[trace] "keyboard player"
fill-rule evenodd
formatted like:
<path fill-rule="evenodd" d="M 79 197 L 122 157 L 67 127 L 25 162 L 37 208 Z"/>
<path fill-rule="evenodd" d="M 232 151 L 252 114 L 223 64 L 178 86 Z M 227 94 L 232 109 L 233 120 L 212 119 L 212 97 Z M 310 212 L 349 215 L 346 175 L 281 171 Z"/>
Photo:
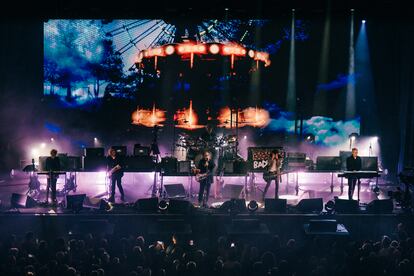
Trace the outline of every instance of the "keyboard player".
<path fill-rule="evenodd" d="M 47 182 L 48 186 L 47 184 L 46 202 L 48 202 L 49 196 L 49 188 L 51 191 L 51 196 L 52 204 L 55 205 L 57 204 L 56 193 L 56 187 L 58 176 L 59 175 L 53 172 L 59 172 L 61 168 L 60 167 L 60 161 L 58 156 L 57 158 L 57 153 L 58 153 L 56 149 L 52 149 L 50 153 L 51 156 L 46 159 L 46 164 L 45 166 L 47 171 L 49 172 Z"/>
<path fill-rule="evenodd" d="M 352 151 L 352 155 L 350 156 L 346 159 L 346 163 L 347 171 L 360 171 L 362 166 L 362 162 L 360 157 L 358 155 L 358 149 L 353 147 Z M 349 177 L 348 180 L 349 189 L 348 190 L 348 196 L 350 200 L 352 199 L 356 184 L 358 183 L 358 193 L 359 193 L 360 181 L 361 180 L 357 177 Z M 359 195 L 358 194 L 358 199 L 359 197 Z"/>

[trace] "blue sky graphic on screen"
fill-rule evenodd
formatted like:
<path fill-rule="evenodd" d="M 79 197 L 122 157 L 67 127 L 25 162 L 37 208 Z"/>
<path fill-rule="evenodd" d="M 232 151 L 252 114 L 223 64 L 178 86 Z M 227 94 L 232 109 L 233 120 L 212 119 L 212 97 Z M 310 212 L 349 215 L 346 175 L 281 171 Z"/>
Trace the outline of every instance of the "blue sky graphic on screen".
<path fill-rule="evenodd" d="M 290 43 L 291 37 L 290 25 L 288 24 L 275 33 L 270 40 L 259 46 L 255 45 L 252 30 L 265 27 L 270 20 L 201 20 L 192 22 L 191 26 L 184 27 L 173 20 L 149 19 L 139 20 L 50 20 L 44 23 L 44 95 L 56 99 L 63 108 L 81 108 L 98 102 L 107 96 L 134 100 L 146 84 L 147 80 L 161 77 L 157 65 L 162 66 L 162 57 L 170 55 L 174 48 L 161 48 L 162 46 L 193 41 L 207 45 L 210 52 L 215 51 L 214 45 L 232 44 L 235 50 L 240 51 L 234 45 L 242 45 L 244 57 L 262 51 L 274 56 L 278 54 L 281 47 Z M 349 133 L 359 133 L 360 121 L 358 117 L 347 121 L 335 121 L 331 118 L 320 116 L 314 116 L 303 121 L 303 133 L 315 135 L 315 144 L 326 145 L 338 145 L 347 141 Z M 260 130 L 270 132 L 294 133 L 294 114 L 282 110 L 279 103 L 266 102 L 261 106 L 270 113 L 269 122 Z M 354 84 L 360 75 L 345 76 L 338 73 L 338 78 L 328 83 L 319 84 L 315 91 L 326 91 L 344 87 L 349 83 Z M 295 20 L 295 40 L 299 43 L 306 43 L 310 36 L 305 21 Z M 148 71 L 149 66 L 141 67 L 141 62 L 147 52 L 155 56 L 151 64 L 156 70 Z M 191 88 L 187 82 L 178 82 L 170 84 L 176 91 L 187 91 Z M 175 47 L 175 52 L 186 51 L 186 48 Z M 218 83 L 223 82 L 225 76 L 218 76 Z M 208 51 L 203 48 L 198 48 L 194 51 Z M 261 61 L 268 66 L 265 56 Z M 156 53 L 157 49 L 163 49 L 163 53 Z M 223 45 L 224 55 L 226 50 Z M 191 67 L 193 61 L 191 56 Z"/>

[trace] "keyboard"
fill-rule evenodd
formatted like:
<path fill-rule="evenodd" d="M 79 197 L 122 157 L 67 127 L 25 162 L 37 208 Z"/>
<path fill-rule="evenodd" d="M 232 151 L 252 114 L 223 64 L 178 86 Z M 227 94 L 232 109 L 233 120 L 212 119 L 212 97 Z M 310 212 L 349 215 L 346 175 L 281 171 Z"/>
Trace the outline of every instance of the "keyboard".
<path fill-rule="evenodd" d="M 380 176 L 379 172 L 375 171 L 345 171 L 339 174 L 338 173 L 338 177 L 352 178 L 371 178 L 378 177 Z"/>

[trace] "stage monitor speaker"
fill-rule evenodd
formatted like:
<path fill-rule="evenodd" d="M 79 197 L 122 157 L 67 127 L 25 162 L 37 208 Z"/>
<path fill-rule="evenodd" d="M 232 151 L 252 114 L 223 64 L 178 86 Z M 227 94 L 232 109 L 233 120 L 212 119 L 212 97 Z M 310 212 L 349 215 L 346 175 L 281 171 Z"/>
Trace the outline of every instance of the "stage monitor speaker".
<path fill-rule="evenodd" d="M 194 207 L 190 201 L 177 199 L 170 199 L 169 202 L 168 208 L 168 212 L 172 214 L 186 214 L 190 213 L 193 209 Z"/>
<path fill-rule="evenodd" d="M 191 171 L 191 161 L 179 161 L 177 164 L 177 172 L 180 173 L 190 173 Z"/>
<path fill-rule="evenodd" d="M 150 198 L 145 198 L 139 199 L 136 201 L 134 206 L 138 212 L 151 213 L 156 213 L 158 210 L 158 204 L 159 202 L 157 197 L 154 197 Z"/>
<path fill-rule="evenodd" d="M 222 212 L 227 213 L 231 212 L 232 213 L 242 213 L 247 211 L 246 203 L 245 199 L 237 199 L 233 198 L 233 199 L 226 201 L 220 206 L 219 210 Z"/>
<path fill-rule="evenodd" d="M 83 210 L 83 204 L 86 198 L 86 194 L 78 194 L 74 195 L 66 195 L 66 209 L 74 211 L 80 211 L 82 208 Z"/>
<path fill-rule="evenodd" d="M 164 187 L 165 190 L 168 198 L 185 198 L 186 196 L 186 192 L 184 187 L 183 184 L 179 183 L 180 184 L 165 184 Z"/>
<path fill-rule="evenodd" d="M 87 157 L 103 157 L 105 156 L 105 152 L 103 147 L 96 147 L 94 148 L 85 148 L 84 151 L 84 156 Z"/>
<path fill-rule="evenodd" d="M 24 194 L 21 194 L 13 193 L 11 197 L 11 202 L 10 200 L 11 206 L 11 208 L 32 208 L 36 207 L 36 201 L 32 198 L 31 197 Z"/>
<path fill-rule="evenodd" d="M 237 185 L 231 184 L 227 184 L 223 186 L 222 194 L 224 199 L 225 198 L 238 199 L 242 190 L 244 186 L 245 185 Z"/>
<path fill-rule="evenodd" d="M 300 212 L 304 213 L 321 212 L 323 208 L 323 199 L 321 198 L 314 198 L 310 199 L 303 199 L 297 204 L 297 208 Z"/>
<path fill-rule="evenodd" d="M 358 213 L 359 211 L 359 202 L 356 200 L 336 199 L 335 200 L 335 211 L 338 213 L 347 214 L 351 214 Z"/>
<path fill-rule="evenodd" d="M 106 171 L 107 165 L 107 161 L 105 157 L 83 157 L 83 167 L 84 171 L 95 171 L 93 172 L 102 171 Z"/>
<path fill-rule="evenodd" d="M 377 199 L 372 201 L 367 205 L 367 210 L 369 213 L 382 214 L 387 214 L 392 213 L 394 208 L 393 201 L 392 199 L 388 199 L 380 200 Z"/>
<path fill-rule="evenodd" d="M 378 171 L 378 157 L 367 157 L 363 156 L 362 158 L 361 156 L 361 170 L 364 171 Z"/>
<path fill-rule="evenodd" d="M 117 154 L 117 155 L 125 157 L 126 155 L 127 157 L 127 146 L 111 146 L 111 148 L 115 150 Z"/>
<path fill-rule="evenodd" d="M 287 201 L 287 199 L 274 199 L 266 198 L 265 201 L 265 212 L 270 213 L 286 213 Z"/>
<path fill-rule="evenodd" d="M 316 160 L 316 170 L 323 171 L 340 171 L 341 169 L 341 161 L 340 157 L 334 156 L 318 156 Z"/>
<path fill-rule="evenodd" d="M 173 174 L 177 172 L 177 164 L 178 162 L 176 158 L 172 157 L 163 157 L 161 161 L 161 167 L 164 173 L 167 174 Z"/>
<path fill-rule="evenodd" d="M 336 220 L 328 219 L 316 219 L 314 220 L 310 220 L 309 223 L 309 232 L 318 232 L 329 233 L 336 232 L 337 230 L 337 222 Z"/>

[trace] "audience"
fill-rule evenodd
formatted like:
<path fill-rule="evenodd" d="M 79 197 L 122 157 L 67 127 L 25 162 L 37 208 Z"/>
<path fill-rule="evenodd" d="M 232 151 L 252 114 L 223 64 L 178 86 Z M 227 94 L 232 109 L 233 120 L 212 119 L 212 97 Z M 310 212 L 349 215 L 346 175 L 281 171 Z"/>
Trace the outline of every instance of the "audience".
<path fill-rule="evenodd" d="M 129 237 L 104 236 L 88 234 L 82 236 L 51 239 L 39 241 L 34 233 L 29 232 L 22 238 L 12 235 L 2 240 L 0 246 L 0 275 L 18 276 L 22 275 L 47 276 L 119 276 L 123 275 L 138 276 L 176 276 L 211 275 L 218 276 L 255 275 L 259 276 L 272 275 L 312 275 L 316 276 L 335 275 L 412 275 L 414 258 L 414 241 L 407 232 L 403 224 L 399 224 L 394 239 L 384 235 L 380 241 L 358 241 L 347 239 L 313 237 L 303 244 L 298 244 L 294 238 L 284 242 L 278 236 L 274 236 L 261 243 L 254 239 L 233 238 L 222 236 L 215 241 L 187 240 L 174 234 L 166 244 L 162 241 L 148 242 L 143 236 Z"/>

